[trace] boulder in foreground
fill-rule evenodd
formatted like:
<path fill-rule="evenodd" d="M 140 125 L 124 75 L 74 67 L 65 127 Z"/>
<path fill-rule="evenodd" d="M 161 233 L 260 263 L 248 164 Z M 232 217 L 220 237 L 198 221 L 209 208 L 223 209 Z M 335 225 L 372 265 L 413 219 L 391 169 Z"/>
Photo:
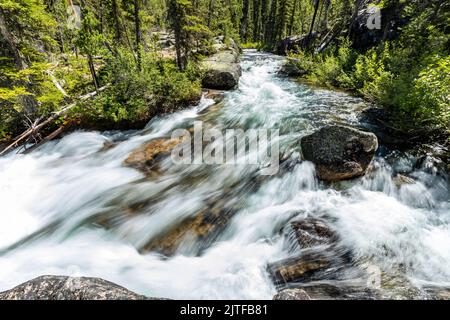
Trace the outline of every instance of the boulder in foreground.
<path fill-rule="evenodd" d="M 365 132 L 346 126 L 333 125 L 325 127 L 301 139 L 301 148 L 304 159 L 313 162 L 315 165 L 318 178 L 327 181 L 337 181 L 359 177 L 365 174 L 373 158 L 378 147 L 378 142 L 377 138 L 373 133 Z"/>
<path fill-rule="evenodd" d="M 0 293 L 0 300 L 153 300 L 158 298 L 151 298 L 132 292 L 114 283 L 98 278 L 84 277 L 50 276 L 47 275 L 36 278 L 19 285 L 7 291 Z"/>

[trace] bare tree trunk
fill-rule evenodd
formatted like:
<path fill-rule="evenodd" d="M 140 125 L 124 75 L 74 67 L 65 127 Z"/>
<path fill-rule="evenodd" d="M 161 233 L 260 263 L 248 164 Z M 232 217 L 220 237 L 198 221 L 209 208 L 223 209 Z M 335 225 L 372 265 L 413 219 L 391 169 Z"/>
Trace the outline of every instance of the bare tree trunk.
<path fill-rule="evenodd" d="M 120 25 L 119 18 L 119 14 L 117 4 L 117 0 L 112 0 L 111 5 L 112 3 L 112 11 L 114 22 L 115 39 L 118 45 L 121 41 Z"/>
<path fill-rule="evenodd" d="M 141 40 L 142 40 L 140 20 L 139 14 L 140 10 L 139 5 L 139 0 L 134 0 L 134 12 L 135 32 L 135 36 L 136 46 L 135 51 L 136 49 L 137 60 L 138 70 L 141 71 L 141 65 L 142 61 L 141 52 Z"/>
<path fill-rule="evenodd" d="M 320 2 L 320 0 L 315 0 L 314 12 L 313 17 L 311 23 L 310 29 L 307 38 L 306 43 L 306 47 L 308 47 L 311 41 L 312 34 L 314 29 L 314 26 L 317 15 L 318 10 Z"/>
<path fill-rule="evenodd" d="M 261 34 L 262 34 L 264 38 L 266 34 L 266 25 L 267 21 L 266 20 L 267 18 L 267 14 L 268 0 L 261 0 Z"/>
<path fill-rule="evenodd" d="M 260 0 L 253 0 L 253 42 L 259 41 L 260 29 L 260 25 L 259 21 L 261 9 L 260 6 Z"/>
<path fill-rule="evenodd" d="M 243 0 L 242 19 L 241 17 L 240 28 L 240 33 L 241 39 L 244 43 L 247 42 L 247 34 L 248 20 L 249 4 L 249 0 Z"/>
<path fill-rule="evenodd" d="M 326 30 L 328 26 L 328 19 L 329 9 L 331 4 L 331 0 L 325 0 L 324 16 L 322 20 L 322 24 L 321 28 L 322 30 Z"/>
<path fill-rule="evenodd" d="M 298 2 L 298 0 L 294 0 L 293 6 L 292 8 L 290 20 L 288 28 L 288 36 L 292 35 L 292 31 L 294 23 L 296 11 L 297 6 Z"/>
<path fill-rule="evenodd" d="M 321 19 L 324 6 L 324 2 L 327 0 L 322 0 L 320 7 L 320 10 L 318 16 L 316 20 L 318 20 L 318 24 L 320 25 L 316 26 L 316 30 L 320 32 L 321 23 Z"/>
<path fill-rule="evenodd" d="M 88 54 L 87 56 L 88 60 L 88 64 L 89 68 L 93 81 L 94 86 L 96 91 L 98 91 L 99 87 L 99 84 L 95 69 L 94 62 L 93 64 L 93 59 L 91 54 Z"/>
<path fill-rule="evenodd" d="M 272 0 L 271 6 L 268 18 L 266 22 L 265 42 L 271 45 L 273 45 L 275 33 L 275 23 L 277 10 L 278 0 Z"/>
<path fill-rule="evenodd" d="M 211 27 L 211 23 L 212 17 L 214 11 L 215 5 L 215 0 L 210 0 L 209 3 L 208 15 L 207 20 L 207 25 L 209 29 Z"/>

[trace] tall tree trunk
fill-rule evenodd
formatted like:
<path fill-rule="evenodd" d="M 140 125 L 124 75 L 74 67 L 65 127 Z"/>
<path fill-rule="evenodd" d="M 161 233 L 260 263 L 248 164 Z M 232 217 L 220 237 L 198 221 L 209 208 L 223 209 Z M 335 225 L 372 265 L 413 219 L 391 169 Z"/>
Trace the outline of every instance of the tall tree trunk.
<path fill-rule="evenodd" d="M 320 5 L 320 10 L 318 14 L 317 19 L 316 18 L 318 25 L 315 29 L 320 32 L 321 20 L 323 10 L 324 6 L 324 2 L 327 0 L 322 0 L 321 4 Z"/>
<path fill-rule="evenodd" d="M 211 22 L 214 11 L 215 5 L 215 0 L 210 0 L 209 3 L 208 15 L 207 20 L 207 25 L 209 29 L 211 26 Z"/>
<path fill-rule="evenodd" d="M 261 33 L 263 36 L 265 41 L 266 33 L 266 26 L 267 20 L 266 22 L 267 17 L 268 1 L 269 0 L 261 0 Z"/>
<path fill-rule="evenodd" d="M 318 10 L 320 2 L 320 0 L 315 0 L 315 3 L 313 17 L 311 23 L 309 32 L 307 38 L 306 43 L 306 47 L 310 46 L 312 34 L 314 29 L 314 26 L 317 15 Z"/>
<path fill-rule="evenodd" d="M 275 44 L 274 43 L 274 38 L 276 30 L 275 29 L 276 16 L 278 0 L 272 0 L 269 16 L 266 23 L 266 29 L 265 42 L 271 45 Z"/>
<path fill-rule="evenodd" d="M 328 26 L 328 18 L 329 10 L 331 2 L 331 0 L 324 0 L 324 15 L 321 24 L 321 28 L 322 30 L 326 30 Z"/>
<path fill-rule="evenodd" d="M 249 0 L 243 0 L 242 19 L 241 17 L 240 28 L 240 33 L 241 39 L 245 44 L 247 41 L 247 32 L 248 20 L 249 4 Z"/>
<path fill-rule="evenodd" d="M 139 4 L 139 0 L 134 0 L 134 12 L 135 32 L 136 49 L 137 61 L 138 69 L 140 72 L 141 68 L 142 59 L 141 54 L 141 37 L 142 39 L 141 32 L 140 18 L 139 15 L 140 9 Z"/>
<path fill-rule="evenodd" d="M 295 19 L 297 4 L 298 4 L 298 0 L 294 0 L 294 1 L 291 13 L 288 29 L 288 34 L 289 36 L 292 35 L 292 32 Z"/>
<path fill-rule="evenodd" d="M 275 41 L 279 41 L 284 35 L 285 31 L 288 12 L 288 1 L 290 0 L 280 0 L 280 4 L 279 9 L 276 16 L 275 23 L 276 27 L 275 30 Z"/>
<path fill-rule="evenodd" d="M 87 56 L 88 60 L 88 64 L 89 68 L 93 81 L 94 86 L 96 91 L 98 91 L 99 87 L 99 84 L 93 61 L 93 58 L 91 54 L 88 54 Z"/>
<path fill-rule="evenodd" d="M 119 13 L 117 4 L 117 0 L 112 0 L 111 5 L 112 3 L 112 11 L 114 22 L 114 31 L 116 44 L 119 44 L 121 41 L 120 22 L 119 21 Z"/>
<path fill-rule="evenodd" d="M 364 2 L 364 0 L 356 0 L 352 16 L 350 20 L 349 26 L 348 29 L 348 34 L 351 40 L 352 39 L 353 41 L 353 27 L 359 12 L 360 8 Z"/>
<path fill-rule="evenodd" d="M 260 29 L 260 25 L 259 20 L 261 12 L 260 4 L 260 0 L 253 0 L 253 42 L 255 42 L 259 41 Z"/>

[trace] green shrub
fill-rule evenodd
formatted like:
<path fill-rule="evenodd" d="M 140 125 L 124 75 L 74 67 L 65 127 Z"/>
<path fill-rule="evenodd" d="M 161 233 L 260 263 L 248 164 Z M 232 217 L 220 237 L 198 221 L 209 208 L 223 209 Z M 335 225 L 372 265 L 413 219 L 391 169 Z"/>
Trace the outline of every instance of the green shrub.
<path fill-rule="evenodd" d="M 195 102 L 199 99 L 201 92 L 200 75 L 195 65 L 188 65 L 185 71 L 179 71 L 174 62 L 160 57 L 153 53 L 147 53 L 143 55 L 142 70 L 138 71 L 135 59 L 131 53 L 123 51 L 118 58 L 111 61 L 106 72 L 111 84 L 106 90 L 93 100 L 84 103 L 77 107 L 73 116 L 86 119 L 92 122 L 103 119 L 109 122 L 134 121 L 144 121 L 157 114 L 171 112 Z"/>

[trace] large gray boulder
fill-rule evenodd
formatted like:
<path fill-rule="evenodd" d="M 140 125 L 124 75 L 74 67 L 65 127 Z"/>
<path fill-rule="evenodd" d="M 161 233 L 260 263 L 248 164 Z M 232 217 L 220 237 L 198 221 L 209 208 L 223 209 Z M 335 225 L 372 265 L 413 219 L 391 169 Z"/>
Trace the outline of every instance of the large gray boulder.
<path fill-rule="evenodd" d="M 239 52 L 233 49 L 227 49 L 214 54 L 203 61 L 202 66 L 205 71 L 205 73 L 202 84 L 205 88 L 225 90 L 233 89 L 238 86 L 239 79 L 242 73 L 241 67 L 239 63 Z"/>
<path fill-rule="evenodd" d="M 301 139 L 301 146 L 303 158 L 314 163 L 316 167 L 316 171 L 318 178 L 326 181 L 336 181 L 354 178 L 365 174 L 373 158 L 378 147 L 378 142 L 377 138 L 373 133 L 365 132 L 350 127 L 334 125 L 325 127 Z"/>
<path fill-rule="evenodd" d="M 50 276 L 42 276 L 26 282 L 0 294 L 0 300 L 153 300 L 156 298 L 151 298 L 132 292 L 114 283 L 98 278 L 82 277 Z"/>

